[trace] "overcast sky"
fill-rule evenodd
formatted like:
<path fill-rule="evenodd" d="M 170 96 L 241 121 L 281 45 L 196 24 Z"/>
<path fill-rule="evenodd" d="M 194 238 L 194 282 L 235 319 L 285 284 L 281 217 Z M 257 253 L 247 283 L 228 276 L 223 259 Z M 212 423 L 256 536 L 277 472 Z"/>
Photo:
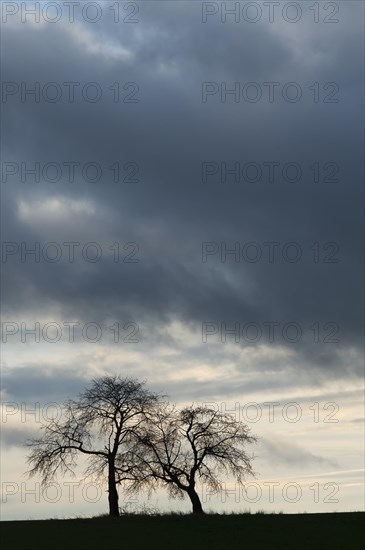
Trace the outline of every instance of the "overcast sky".
<path fill-rule="evenodd" d="M 95 376 L 112 373 L 146 379 L 152 390 L 166 392 L 176 404 L 208 402 L 240 416 L 261 439 L 255 450 L 256 485 L 249 497 L 236 493 L 224 503 L 218 495 L 204 505 L 216 510 L 253 509 L 314 512 L 360 510 L 363 504 L 362 448 L 363 346 L 363 79 L 364 3 L 357 1 L 312 2 L 226 2 L 226 11 L 222 2 L 152 0 L 136 2 L 81 2 L 71 7 L 63 2 L 39 2 L 39 12 L 26 14 L 35 3 L 2 2 L 2 363 L 3 420 L 2 439 L 2 519 L 21 519 L 101 513 L 107 508 L 105 492 L 95 504 L 76 490 L 74 504 L 68 501 L 65 486 L 58 503 L 22 493 L 20 483 L 35 487 L 22 475 L 26 469 L 23 440 L 39 428 L 38 418 L 23 411 L 40 406 L 40 416 L 48 415 L 45 406 L 75 396 Z M 168 501 L 163 490 L 152 497 L 152 504 L 162 509 L 189 509 L 189 502 Z M 270 499 L 268 482 L 278 483 L 274 498 Z M 254 490 L 263 490 L 256 502 Z"/>

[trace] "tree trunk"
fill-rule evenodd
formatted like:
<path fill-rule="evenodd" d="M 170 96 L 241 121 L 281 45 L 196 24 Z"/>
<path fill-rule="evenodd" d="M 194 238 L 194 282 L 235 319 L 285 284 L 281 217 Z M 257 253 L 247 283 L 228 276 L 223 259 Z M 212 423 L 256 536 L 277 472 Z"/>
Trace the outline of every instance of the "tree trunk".
<path fill-rule="evenodd" d="M 115 469 L 113 457 L 109 459 L 108 476 L 108 490 L 109 512 L 109 516 L 119 516 L 118 495 L 115 478 Z"/>
<path fill-rule="evenodd" d="M 195 490 L 194 488 L 191 488 L 187 491 L 192 504 L 194 514 L 204 514 L 204 513 L 201 502 L 199 496 Z"/>

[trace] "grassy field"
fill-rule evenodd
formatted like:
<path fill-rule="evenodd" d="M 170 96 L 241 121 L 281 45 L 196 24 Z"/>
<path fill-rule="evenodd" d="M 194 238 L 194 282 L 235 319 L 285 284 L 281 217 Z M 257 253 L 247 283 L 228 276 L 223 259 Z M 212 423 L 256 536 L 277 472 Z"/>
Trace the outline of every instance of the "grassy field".
<path fill-rule="evenodd" d="M 287 515 L 283 514 L 229 515 L 209 515 L 199 518 L 188 515 L 155 516 L 129 516 L 112 519 L 107 518 L 31 521 L 1 521 L 1 538 L 2 548 L 21 550 L 55 550 L 59 549 L 80 550 L 120 550 L 126 548 L 140 550 L 188 550 L 273 549 L 284 550 L 288 549 L 323 550 L 358 550 L 365 547 L 364 529 L 365 512 L 346 513 Z"/>

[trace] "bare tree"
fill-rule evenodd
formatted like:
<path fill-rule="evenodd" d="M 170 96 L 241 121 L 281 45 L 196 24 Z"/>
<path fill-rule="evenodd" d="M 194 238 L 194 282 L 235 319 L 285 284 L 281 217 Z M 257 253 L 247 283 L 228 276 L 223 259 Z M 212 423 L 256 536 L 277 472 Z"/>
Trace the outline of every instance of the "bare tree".
<path fill-rule="evenodd" d="M 51 420 L 42 426 L 42 438 L 30 440 L 26 443 L 31 449 L 27 462 L 32 466 L 28 472 L 29 476 L 40 475 L 44 486 L 50 483 L 57 474 L 74 473 L 77 457 L 80 453 L 88 457 L 88 465 L 85 476 L 96 476 L 100 479 L 107 480 L 108 487 L 109 515 L 119 516 L 118 496 L 117 485 L 124 481 L 132 481 L 136 484 L 139 474 L 134 455 L 131 450 L 134 444 L 136 431 L 140 430 L 146 414 L 150 414 L 160 401 L 160 397 L 144 388 L 144 384 L 134 379 L 117 376 L 105 376 L 92 381 L 91 386 L 79 395 L 78 400 L 67 400 L 64 407 L 64 413 L 61 420 Z"/>
<path fill-rule="evenodd" d="M 254 475 L 251 463 L 252 458 L 247 455 L 244 448 L 248 444 L 256 442 L 257 438 L 250 434 L 249 428 L 228 414 L 222 413 L 205 406 L 192 406 L 179 410 L 169 404 L 163 404 L 149 416 L 148 431 L 139 433 L 139 446 L 134 451 L 140 470 L 143 474 L 135 485 L 135 489 L 167 484 L 170 497 L 182 497 L 187 494 L 192 502 L 193 513 L 200 514 L 204 513 L 195 485 L 199 481 L 215 492 L 222 490 L 224 476 L 233 476 L 238 483 L 242 484 L 247 474 Z"/>

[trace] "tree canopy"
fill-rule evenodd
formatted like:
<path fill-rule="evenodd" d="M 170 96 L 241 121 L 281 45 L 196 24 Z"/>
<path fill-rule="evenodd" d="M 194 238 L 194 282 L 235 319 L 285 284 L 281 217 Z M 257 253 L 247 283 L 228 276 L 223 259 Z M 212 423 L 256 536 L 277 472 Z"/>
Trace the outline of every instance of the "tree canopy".
<path fill-rule="evenodd" d="M 147 430 L 141 437 L 138 458 L 144 473 L 135 485 L 135 489 L 154 482 L 157 486 L 167 484 L 170 496 L 177 497 L 189 496 L 195 513 L 203 513 L 200 499 L 196 489 L 197 482 L 205 484 L 207 489 L 217 492 L 221 490 L 225 476 L 232 476 L 241 485 L 247 475 L 253 475 L 251 460 L 245 450 L 246 445 L 256 442 L 256 437 L 252 435 L 247 427 L 230 415 L 206 406 L 190 406 L 180 410 L 168 403 L 151 412 L 147 426 Z"/>
<path fill-rule="evenodd" d="M 31 477 L 39 473 L 45 486 L 59 474 L 74 473 L 79 453 L 85 455 L 89 458 L 86 475 L 108 479 L 109 515 L 119 515 L 117 485 L 123 481 L 136 480 L 138 473 L 131 451 L 136 431 L 144 421 L 146 413 L 158 405 L 160 397 L 145 388 L 143 383 L 131 378 L 122 378 L 118 376 L 105 376 L 92 381 L 91 386 L 81 393 L 77 400 L 67 400 L 64 405 L 64 413 L 60 420 L 52 420 L 41 427 L 42 437 L 31 440 L 26 444 L 32 449 L 27 459 L 32 468 L 28 472 Z"/>

